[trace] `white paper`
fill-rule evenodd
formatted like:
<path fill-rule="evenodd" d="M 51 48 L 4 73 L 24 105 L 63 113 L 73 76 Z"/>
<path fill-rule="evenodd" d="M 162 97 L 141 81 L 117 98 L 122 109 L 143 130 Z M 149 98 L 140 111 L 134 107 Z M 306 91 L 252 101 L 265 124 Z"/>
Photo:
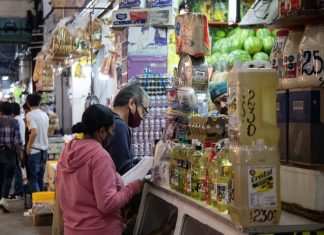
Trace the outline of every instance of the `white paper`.
<path fill-rule="evenodd" d="M 144 157 L 138 164 L 128 171 L 122 176 L 123 181 L 125 186 L 132 182 L 136 180 L 143 179 L 145 179 L 144 178 L 151 168 L 153 163 L 153 157 Z"/>

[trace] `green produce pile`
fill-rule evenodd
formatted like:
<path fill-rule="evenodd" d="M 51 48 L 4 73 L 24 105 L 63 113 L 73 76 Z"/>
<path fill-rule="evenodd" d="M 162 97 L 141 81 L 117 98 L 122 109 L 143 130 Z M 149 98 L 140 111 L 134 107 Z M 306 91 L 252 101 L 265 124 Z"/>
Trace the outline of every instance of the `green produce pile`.
<path fill-rule="evenodd" d="M 269 56 L 275 41 L 275 32 L 271 32 L 270 30 L 265 28 L 261 28 L 256 30 L 252 29 L 242 29 L 238 27 L 232 29 L 226 29 L 226 28 L 215 30 L 213 33 L 213 40 L 212 55 L 206 58 L 210 67 L 214 67 L 218 70 L 222 71 L 228 67 L 232 67 L 236 61 L 264 60 L 269 61 Z"/>

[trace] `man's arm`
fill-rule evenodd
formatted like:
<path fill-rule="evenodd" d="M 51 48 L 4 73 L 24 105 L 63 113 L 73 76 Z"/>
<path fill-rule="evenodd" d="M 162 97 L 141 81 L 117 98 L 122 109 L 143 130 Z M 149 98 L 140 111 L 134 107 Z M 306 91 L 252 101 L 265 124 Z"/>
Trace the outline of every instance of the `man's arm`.
<path fill-rule="evenodd" d="M 30 131 L 29 139 L 28 143 L 26 147 L 26 151 L 27 155 L 30 155 L 31 149 L 31 147 L 35 140 L 37 136 L 37 130 L 36 128 L 32 128 Z"/>

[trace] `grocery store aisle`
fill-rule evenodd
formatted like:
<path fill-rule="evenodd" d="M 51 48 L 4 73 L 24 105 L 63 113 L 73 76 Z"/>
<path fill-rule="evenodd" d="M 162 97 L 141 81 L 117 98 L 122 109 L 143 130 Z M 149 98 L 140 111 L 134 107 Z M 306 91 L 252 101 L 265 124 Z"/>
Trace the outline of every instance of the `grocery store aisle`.
<path fill-rule="evenodd" d="M 23 200 L 21 200 L 17 201 L 9 202 L 10 210 L 11 212 L 7 214 L 3 214 L 1 210 L 0 213 L 0 234 L 3 235 L 50 235 L 51 233 L 51 227 L 49 226 L 38 226 L 40 227 L 33 226 L 33 222 L 32 224 L 33 218 L 31 217 L 24 217 L 23 215 L 24 211 L 23 206 Z"/>

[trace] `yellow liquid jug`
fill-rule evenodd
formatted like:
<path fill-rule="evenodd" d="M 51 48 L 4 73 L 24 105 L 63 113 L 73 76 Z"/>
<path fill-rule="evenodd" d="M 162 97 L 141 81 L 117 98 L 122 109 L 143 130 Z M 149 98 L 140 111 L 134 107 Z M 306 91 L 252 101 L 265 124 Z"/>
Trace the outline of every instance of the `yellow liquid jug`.
<path fill-rule="evenodd" d="M 234 174 L 230 189 L 229 213 L 234 223 L 244 226 L 258 226 L 278 224 L 281 213 L 280 186 L 280 166 L 279 153 L 276 147 L 265 147 L 263 139 L 257 139 L 255 145 L 242 147 L 238 146 L 230 149 L 229 154 L 229 161 L 233 164 Z"/>
<path fill-rule="evenodd" d="M 269 62 L 264 61 L 254 61 L 241 64 L 237 63 L 229 74 L 228 83 L 228 105 L 229 127 L 229 136 L 231 145 L 239 145 L 241 146 L 250 145 L 257 139 L 262 138 L 267 146 L 278 146 L 279 138 L 279 129 L 277 128 L 276 109 L 276 89 L 278 85 L 278 77 L 276 71 L 272 69 Z"/>

